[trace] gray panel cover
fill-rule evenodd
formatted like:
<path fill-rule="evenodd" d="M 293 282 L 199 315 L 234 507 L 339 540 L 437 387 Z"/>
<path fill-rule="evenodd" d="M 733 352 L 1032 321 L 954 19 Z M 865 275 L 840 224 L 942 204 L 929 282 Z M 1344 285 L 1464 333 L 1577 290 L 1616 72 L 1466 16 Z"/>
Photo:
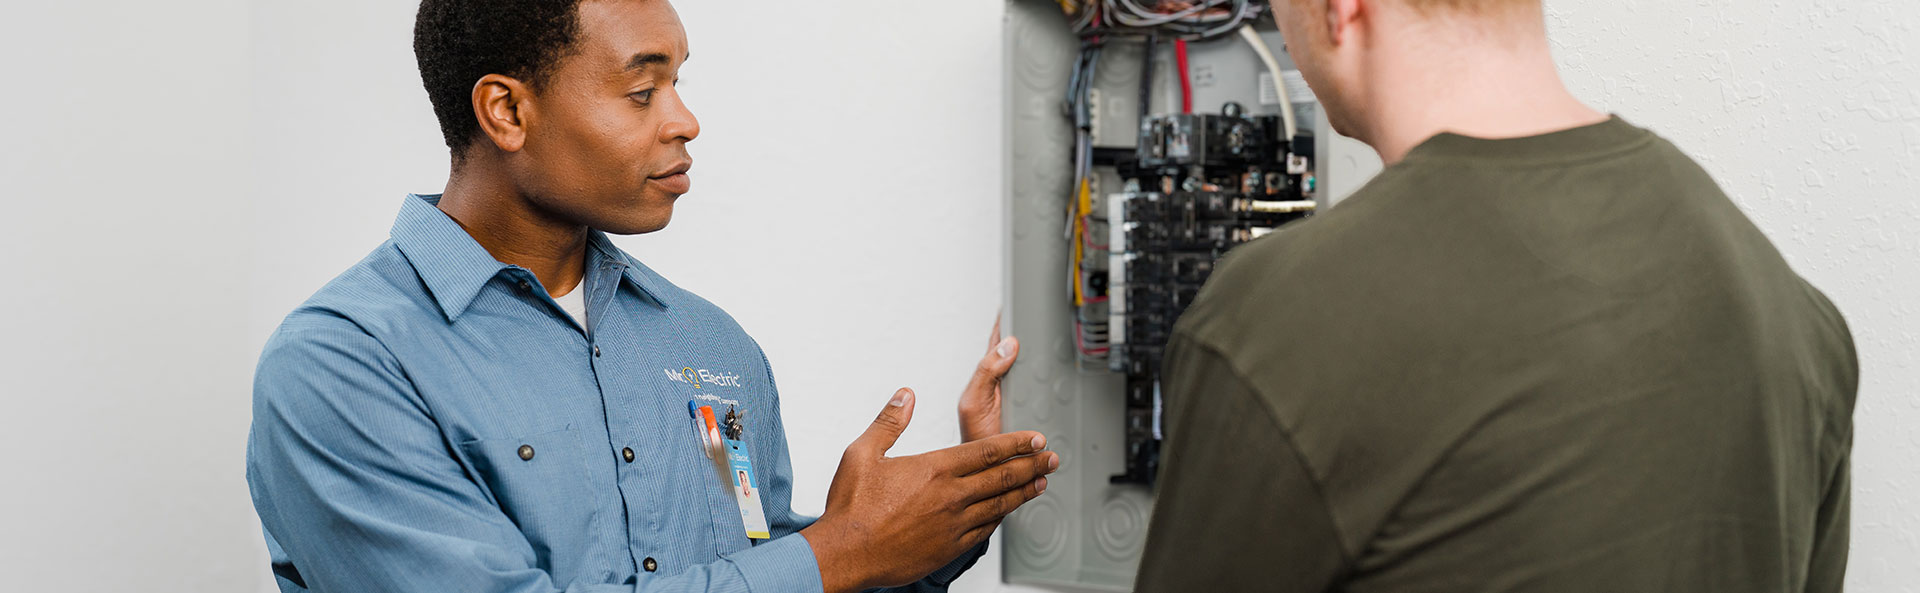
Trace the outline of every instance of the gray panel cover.
<path fill-rule="evenodd" d="M 1009 0 L 1006 25 L 1006 238 L 1004 330 L 1023 339 L 1023 355 L 1004 383 L 1006 429 L 1043 431 L 1062 458 L 1061 469 L 1050 479 L 1047 493 L 1016 512 L 1005 524 L 1004 569 L 1007 582 L 1055 586 L 1076 590 L 1129 591 L 1140 559 L 1151 503 L 1150 491 L 1142 486 L 1109 484 L 1108 477 L 1121 472 L 1123 376 L 1100 368 L 1081 369 L 1076 363 L 1067 272 L 1066 210 L 1071 188 L 1072 128 L 1062 110 L 1067 81 L 1079 47 L 1057 3 L 1049 0 Z M 1239 101 L 1250 114 L 1274 114 L 1278 106 L 1260 105 L 1257 93 L 1262 64 L 1236 35 L 1213 42 L 1194 44 L 1189 49 L 1196 112 L 1218 112 L 1224 101 Z M 1095 80 L 1095 145 L 1133 146 L 1137 128 L 1142 45 L 1126 40 L 1108 45 Z M 1160 44 L 1152 94 L 1156 113 L 1178 109 L 1171 43 Z M 1316 104 L 1301 105 L 1299 123 L 1306 131 L 1325 126 Z M 1118 178 L 1105 172 L 1095 192 L 1096 198 L 1120 190 Z M 1290 68 L 1277 32 L 1262 33 L 1284 68 Z"/>

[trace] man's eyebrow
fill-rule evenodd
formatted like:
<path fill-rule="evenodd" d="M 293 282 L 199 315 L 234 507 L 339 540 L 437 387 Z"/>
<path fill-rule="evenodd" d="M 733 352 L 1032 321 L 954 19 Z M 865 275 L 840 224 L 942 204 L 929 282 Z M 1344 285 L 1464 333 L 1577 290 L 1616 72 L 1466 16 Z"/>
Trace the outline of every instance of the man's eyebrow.
<path fill-rule="evenodd" d="M 671 61 L 667 54 L 658 52 L 642 53 L 633 55 L 627 63 L 626 70 L 636 70 L 643 69 L 650 66 L 666 64 Z"/>

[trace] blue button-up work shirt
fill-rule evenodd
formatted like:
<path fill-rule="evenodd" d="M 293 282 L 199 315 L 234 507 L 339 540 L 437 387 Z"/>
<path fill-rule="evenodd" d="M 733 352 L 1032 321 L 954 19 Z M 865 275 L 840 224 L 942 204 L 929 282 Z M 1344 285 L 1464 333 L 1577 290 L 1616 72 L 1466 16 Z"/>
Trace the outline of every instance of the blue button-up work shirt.
<path fill-rule="evenodd" d="M 388 241 L 289 315 L 267 344 L 257 371 L 246 474 L 281 591 L 449 593 L 652 592 L 819 592 L 823 586 L 810 546 L 797 532 L 814 520 L 791 511 L 792 477 L 777 391 L 764 353 L 731 317 L 713 304 L 666 281 L 594 232 L 583 283 L 588 325 L 583 328 L 560 308 L 528 270 L 497 261 L 435 205 L 439 196 L 408 196 Z M 687 406 L 694 399 L 740 410 L 772 540 L 749 541 L 736 501 L 703 452 Z M 976 549 L 912 588 L 939 590 L 981 555 Z"/>

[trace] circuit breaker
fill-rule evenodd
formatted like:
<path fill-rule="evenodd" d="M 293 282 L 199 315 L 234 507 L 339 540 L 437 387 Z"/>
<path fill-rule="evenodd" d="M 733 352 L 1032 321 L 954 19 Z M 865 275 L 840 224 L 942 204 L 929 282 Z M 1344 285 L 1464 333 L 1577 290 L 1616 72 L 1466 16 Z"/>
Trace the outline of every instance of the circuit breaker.
<path fill-rule="evenodd" d="M 1055 0 L 1009 0 L 1006 25 L 1006 283 L 1003 328 L 1023 340 L 1023 356 L 1002 385 L 1006 428 L 1043 430 L 1063 460 L 1045 495 L 1027 504 L 1005 522 L 1004 570 L 1007 582 L 1105 590 L 1130 590 L 1144 544 L 1159 459 L 1160 421 L 1165 402 L 1160 376 L 1165 344 L 1174 324 L 1225 253 L 1329 207 L 1380 168 L 1370 149 L 1334 134 L 1281 51 L 1281 39 L 1253 2 L 1190 2 L 1194 25 L 1176 29 L 1127 28 L 1123 18 L 1102 29 L 1099 12 L 1067 11 L 1080 3 Z"/>

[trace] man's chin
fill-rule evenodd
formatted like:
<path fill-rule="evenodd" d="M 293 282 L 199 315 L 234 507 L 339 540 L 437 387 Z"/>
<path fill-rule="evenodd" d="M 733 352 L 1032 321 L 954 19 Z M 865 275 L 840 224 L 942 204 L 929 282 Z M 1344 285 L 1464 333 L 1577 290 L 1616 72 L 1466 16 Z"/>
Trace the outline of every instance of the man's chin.
<path fill-rule="evenodd" d="M 595 225 L 596 229 L 609 234 L 618 235 L 634 235 L 651 233 L 662 230 L 668 226 L 672 217 L 672 209 L 670 206 L 655 213 L 650 213 L 640 216 L 617 218 L 608 222 L 604 225 Z"/>

